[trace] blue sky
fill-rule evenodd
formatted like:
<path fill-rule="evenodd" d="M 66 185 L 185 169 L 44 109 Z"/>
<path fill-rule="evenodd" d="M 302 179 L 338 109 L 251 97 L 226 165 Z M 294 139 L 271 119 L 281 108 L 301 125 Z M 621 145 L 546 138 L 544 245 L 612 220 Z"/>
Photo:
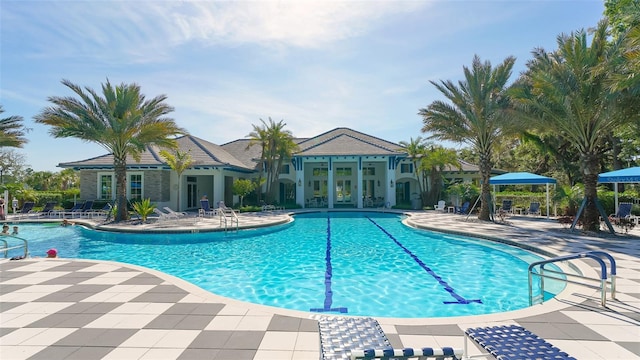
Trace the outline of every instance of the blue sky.
<path fill-rule="evenodd" d="M 0 101 L 5 111 L 1 116 L 20 115 L 31 130 L 28 134 L 29 143 L 16 151 L 25 154 L 27 165 L 38 171 L 59 171 L 57 164 L 106 154 L 106 150 L 98 145 L 70 138 L 55 139 L 50 136 L 48 127 L 34 123 L 32 118 L 48 105 L 47 97 L 73 95 L 61 82 L 62 78 L 97 90 L 108 79 L 113 83 L 137 83 L 148 98 L 165 93 L 175 110 L 170 116 L 191 134 L 218 144 L 245 137 L 261 119 L 283 120 L 296 137 L 314 136 L 337 127 L 347 127 L 395 142 L 421 136 L 422 121 L 416 112 L 442 96 L 429 81 L 460 80 L 463 66 L 469 66 L 475 54 L 495 65 L 512 55 L 517 58 L 512 81 L 524 70 L 533 48 L 555 49 L 557 35 L 595 26 L 602 17 L 603 1 L 590 0 L 396 1 L 116 1 L 60 1 L 0 0 L 0 30 L 1 42 Z"/>

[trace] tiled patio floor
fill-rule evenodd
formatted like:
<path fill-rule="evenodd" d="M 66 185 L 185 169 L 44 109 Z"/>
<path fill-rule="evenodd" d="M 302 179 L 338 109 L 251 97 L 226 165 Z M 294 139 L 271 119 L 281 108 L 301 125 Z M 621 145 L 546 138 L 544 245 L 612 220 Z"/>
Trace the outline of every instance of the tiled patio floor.
<path fill-rule="evenodd" d="M 0 262 L 0 359 L 318 359 L 319 347 L 316 314 L 260 306 L 221 297 L 163 273 L 126 264 L 75 259 L 29 259 Z M 451 318 L 405 319 L 377 318 L 395 347 L 449 346 L 462 347 L 464 328 L 497 324 L 519 324 L 536 333 L 578 359 L 640 359 L 640 239 L 638 230 L 631 236 L 597 238 L 568 233 L 557 223 L 543 219 L 511 218 L 509 225 L 485 224 L 463 221 L 465 217 L 431 212 L 414 212 L 409 220 L 413 225 L 518 241 L 560 255 L 588 250 L 606 250 L 614 256 L 618 265 L 617 297 L 604 309 L 599 306 L 599 293 L 588 288 L 572 287 L 557 299 L 528 309 L 499 314 Z M 282 215 L 250 219 L 258 225 L 281 220 Z M 583 267 L 592 272 L 594 263 Z"/>

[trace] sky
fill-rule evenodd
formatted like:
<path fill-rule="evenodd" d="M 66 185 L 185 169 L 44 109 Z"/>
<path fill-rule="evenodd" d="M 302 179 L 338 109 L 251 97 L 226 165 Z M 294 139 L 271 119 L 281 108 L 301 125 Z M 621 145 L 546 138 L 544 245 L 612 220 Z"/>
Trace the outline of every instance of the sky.
<path fill-rule="evenodd" d="M 72 138 L 52 138 L 49 126 L 34 123 L 33 118 L 49 105 L 48 96 L 75 96 L 61 81 L 65 78 L 75 84 L 100 91 L 103 82 L 137 84 L 148 99 L 165 94 L 169 105 L 176 109 L 169 116 L 190 134 L 219 145 L 246 137 L 261 120 L 283 121 L 295 137 L 310 137 L 343 126 L 396 143 L 421 136 L 422 120 L 417 111 L 444 97 L 430 81 L 462 80 L 463 67 L 471 65 L 474 54 L 496 66 L 510 56 L 517 57 L 511 82 L 524 70 L 534 48 L 556 49 L 558 35 L 594 27 L 603 16 L 603 0 L 566 0 L 314 1 L 210 1 L 204 0 L 108 1 L 88 0 L 62 1 L 0 0 L 0 104 L 5 109 L 0 118 L 16 115 L 23 116 L 29 142 L 17 152 L 25 156 L 26 166 L 38 171 L 61 171 L 57 164 L 86 159 L 108 153 L 102 146 Z M 465 144 L 444 144 L 459 149 Z"/>

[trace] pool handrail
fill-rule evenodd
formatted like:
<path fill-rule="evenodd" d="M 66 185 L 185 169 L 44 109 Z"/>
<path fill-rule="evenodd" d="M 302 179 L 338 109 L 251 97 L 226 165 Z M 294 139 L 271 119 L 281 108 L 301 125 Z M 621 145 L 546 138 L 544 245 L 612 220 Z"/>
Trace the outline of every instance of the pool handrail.
<path fill-rule="evenodd" d="M 534 301 L 533 292 L 533 270 L 536 266 L 540 266 L 540 271 L 536 275 L 540 277 L 540 287 L 541 295 L 544 301 L 544 278 L 562 281 L 589 287 L 594 287 L 594 286 L 583 282 L 568 280 L 567 277 L 573 277 L 585 280 L 597 280 L 595 279 L 579 275 L 571 274 L 565 272 L 552 270 L 546 270 L 547 273 L 562 275 L 565 277 L 556 277 L 545 274 L 544 266 L 547 264 L 584 258 L 590 258 L 596 261 L 600 266 L 600 285 L 594 288 L 599 288 L 601 292 L 601 306 L 606 307 L 607 273 L 607 266 L 603 259 L 604 258 L 608 259 L 611 269 L 610 274 L 611 294 L 611 298 L 615 300 L 615 288 L 616 268 L 615 259 L 608 253 L 601 251 L 588 251 L 575 254 L 561 256 L 534 262 L 529 265 L 528 270 L 529 300 L 529 305 L 532 306 Z"/>
<path fill-rule="evenodd" d="M 0 240 L 4 245 L 4 246 L 0 251 L 4 252 L 4 257 L 5 259 L 8 255 L 9 250 L 24 248 L 24 257 L 25 259 L 28 255 L 28 242 L 27 240 L 20 237 L 13 235 L 8 234 L 0 236 Z M 6 238 L 10 238 L 17 239 L 23 241 L 23 244 L 18 245 L 10 247 L 6 239 Z"/>

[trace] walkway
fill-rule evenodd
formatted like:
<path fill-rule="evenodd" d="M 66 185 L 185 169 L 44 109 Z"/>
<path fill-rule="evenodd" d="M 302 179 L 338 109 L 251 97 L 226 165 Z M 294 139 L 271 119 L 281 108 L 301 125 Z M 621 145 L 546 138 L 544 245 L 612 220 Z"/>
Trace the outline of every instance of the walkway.
<path fill-rule="evenodd" d="M 60 259 L 30 259 L 0 262 L 0 358 L 4 359 L 319 359 L 316 314 L 255 305 L 217 296 L 176 278 L 148 269 L 112 262 Z M 399 319 L 377 318 L 395 347 L 448 346 L 463 347 L 463 328 L 495 324 L 519 324 L 538 334 L 578 359 L 640 359 L 640 230 L 634 230 L 634 236 L 610 236 L 601 238 L 571 235 L 554 221 L 512 217 L 508 225 L 487 224 L 474 221 L 464 222 L 465 217 L 431 212 L 414 212 L 408 221 L 415 226 L 435 228 L 446 231 L 461 231 L 478 236 L 499 237 L 524 243 L 559 255 L 586 250 L 603 249 L 613 254 L 618 263 L 617 301 L 608 301 L 609 309 L 600 309 L 598 292 L 574 286 L 558 299 L 527 309 L 498 314 L 455 318 Z M 282 221 L 282 214 L 267 215 L 261 214 L 250 218 L 258 225 Z"/>

